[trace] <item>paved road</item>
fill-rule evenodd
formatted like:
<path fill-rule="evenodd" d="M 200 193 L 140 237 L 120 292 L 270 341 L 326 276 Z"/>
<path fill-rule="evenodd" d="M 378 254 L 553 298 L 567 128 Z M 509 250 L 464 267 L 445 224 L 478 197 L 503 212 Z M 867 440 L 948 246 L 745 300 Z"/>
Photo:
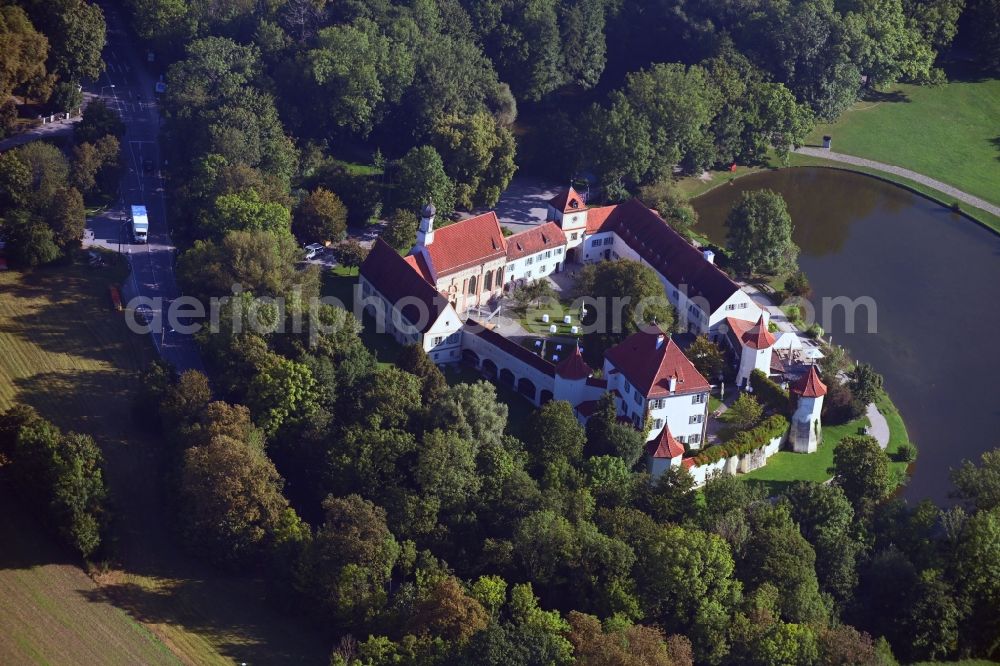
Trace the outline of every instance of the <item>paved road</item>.
<path fill-rule="evenodd" d="M 1000 206 L 992 204 L 980 198 L 973 196 L 945 183 L 904 168 L 867 159 L 830 151 L 829 149 L 810 147 L 800 147 L 793 152 L 801 154 L 857 166 L 862 166 L 909 179 L 935 189 L 952 197 L 959 201 L 1000 217 Z"/>
<path fill-rule="evenodd" d="M 40 125 L 0 141 L 0 152 L 35 140 L 55 138 L 70 134 L 75 124 L 81 120 L 81 116 L 73 116 L 68 119 L 51 122 Z M 85 91 L 83 107 L 95 96 Z"/>
<path fill-rule="evenodd" d="M 527 230 L 545 222 L 547 215 L 547 202 L 569 184 L 561 185 L 531 177 L 518 176 L 513 178 L 507 189 L 502 194 L 496 206 L 492 209 L 478 209 L 471 214 L 463 215 L 464 218 L 494 210 L 501 224 L 516 233 Z"/>
<path fill-rule="evenodd" d="M 108 42 L 103 53 L 108 69 L 91 90 L 119 111 L 126 126 L 126 133 L 122 140 L 124 170 L 120 186 L 121 196 L 117 204 L 100 216 L 88 221 L 87 244 L 102 245 L 126 253 L 132 266 L 131 277 L 123 288 L 126 301 L 137 295 L 153 300 L 154 314 L 162 315 L 163 327 L 150 333 L 158 352 L 179 371 L 203 368 L 194 337 L 173 331 L 166 319 L 166 310 L 179 293 L 173 271 L 174 247 L 170 239 L 158 141 L 160 121 L 154 90 L 158 75 L 149 71 L 142 52 L 132 41 L 125 19 L 114 5 L 101 2 L 108 26 Z M 127 212 L 131 205 L 146 205 L 149 221 L 149 244 L 130 244 Z"/>

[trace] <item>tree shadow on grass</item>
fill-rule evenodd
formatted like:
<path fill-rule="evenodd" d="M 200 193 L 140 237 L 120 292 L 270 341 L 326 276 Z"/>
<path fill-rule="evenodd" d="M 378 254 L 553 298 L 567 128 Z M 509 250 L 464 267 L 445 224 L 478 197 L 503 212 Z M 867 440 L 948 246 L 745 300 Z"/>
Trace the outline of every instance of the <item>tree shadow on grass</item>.
<path fill-rule="evenodd" d="M 329 657 L 329 647 L 316 638 L 317 632 L 309 617 L 296 617 L 294 613 L 285 614 L 279 623 L 271 613 L 261 614 L 252 609 L 269 604 L 265 583 L 245 579 L 227 579 L 220 576 L 211 579 L 157 580 L 148 587 L 128 581 L 105 581 L 97 590 L 86 590 L 79 592 L 86 600 L 97 603 L 111 603 L 125 610 L 137 620 L 149 625 L 169 624 L 211 638 L 213 646 L 225 656 L 239 663 L 295 664 L 326 663 Z"/>
<path fill-rule="evenodd" d="M 69 355 L 93 361 L 106 361 L 114 367 L 133 370 L 141 363 L 142 345 L 147 344 L 143 337 L 133 333 L 125 326 L 123 314 L 115 311 L 110 307 L 108 287 L 111 283 L 108 271 L 99 271 L 92 274 L 86 274 L 87 268 L 73 267 L 62 270 L 46 270 L 20 275 L 16 282 L 8 286 L 11 293 L 12 306 L 21 313 L 0 320 L 0 333 L 7 333 L 52 354 Z"/>
<path fill-rule="evenodd" d="M 108 600 L 144 623 L 166 623 L 210 636 L 214 646 L 236 662 L 283 663 L 325 663 L 330 650 L 309 618 L 289 617 L 284 608 L 276 609 L 267 584 L 259 578 L 217 570 L 185 551 L 174 527 L 175 508 L 170 504 L 169 477 L 173 457 L 164 439 L 141 428 L 132 411 L 132 384 L 115 371 L 78 371 L 42 373 L 15 381 L 17 400 L 33 407 L 61 427 L 92 434 L 105 455 L 105 479 L 109 489 L 110 537 L 102 546 L 102 557 L 108 557 L 110 569 L 96 575 L 103 591 L 79 592 L 92 601 Z M 39 564 L 16 554 L 6 556 L 9 566 Z"/>
<path fill-rule="evenodd" d="M 1000 135 L 990 140 L 990 143 L 997 149 L 998 153 L 1000 153 Z M 995 158 L 1000 162 L 1000 154 Z"/>
<path fill-rule="evenodd" d="M 907 94 L 901 91 L 896 90 L 890 91 L 881 91 L 873 89 L 867 89 L 862 92 L 861 98 L 867 102 L 905 103 L 911 102 Z"/>

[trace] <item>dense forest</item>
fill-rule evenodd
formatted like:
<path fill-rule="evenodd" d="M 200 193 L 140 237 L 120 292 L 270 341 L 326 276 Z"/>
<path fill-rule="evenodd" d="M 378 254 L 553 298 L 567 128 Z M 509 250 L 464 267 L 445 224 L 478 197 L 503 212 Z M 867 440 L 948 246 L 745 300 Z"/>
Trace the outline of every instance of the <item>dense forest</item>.
<path fill-rule="evenodd" d="M 879 664 L 970 656 L 1000 658 L 1000 452 L 954 470 L 958 505 L 949 509 L 894 500 L 887 456 L 869 436 L 849 437 L 836 452 L 834 484 L 798 483 L 769 499 L 735 477 L 714 478 L 697 494 L 684 470 L 651 480 L 640 463 L 644 434 L 619 423 L 609 402 L 582 427 L 567 402 L 550 402 L 519 424 L 488 382 L 451 384 L 420 349 L 405 347 L 396 366 L 381 366 L 360 338 L 361 324 L 344 309 L 306 306 L 322 287 L 318 270 L 299 266 L 300 242 L 343 239 L 348 226 L 390 216 L 400 250 L 413 243 L 407 222 L 429 197 L 442 213 L 494 204 L 518 168 L 561 179 L 589 175 L 610 201 L 650 186 L 668 202 L 672 175 L 780 154 L 802 140 L 816 119 L 833 119 L 860 97 L 898 79 L 931 85 L 942 78 L 941 54 L 971 58 L 984 68 L 1000 65 L 1000 5 L 994 0 L 871 0 L 767 2 L 585 0 L 235 3 L 135 0 L 129 4 L 134 29 L 167 66 L 162 108 L 174 237 L 183 245 L 176 271 L 186 293 L 205 298 L 231 295 L 221 322 L 239 313 L 270 323 L 271 333 L 233 328 L 199 338 L 208 375 L 153 365 L 135 406 L 173 453 L 168 477 L 180 539 L 200 558 L 269 579 L 272 603 L 315 624 L 332 645 L 331 664 L 349 666 L 476 664 Z M 99 556 L 107 521 L 99 452 L 88 438 L 56 430 L 29 409 L 15 408 L 0 417 L 0 459 L 12 479 L 32 489 L 63 534 L 84 556 Z M 13 243 L 26 264 L 50 262 L 80 230 L 57 221 L 60 199 L 107 182 L 118 124 L 99 104 L 84 124 L 88 146 L 70 164 L 56 149 L 26 148 L 0 157 L 0 177 L 21 179 L 3 194 L 27 240 Z M 85 50 L 56 37 L 81 31 L 50 27 L 60 4 L 0 6 L 0 37 L 24 48 L 0 50 L 0 92 L 51 96 L 45 85 L 97 76 Z M 747 431 L 784 416 L 778 404 L 747 417 Z M 259 305 L 254 296 L 284 297 L 285 310 Z M 293 319 L 327 332 L 317 336 L 294 333 Z M 361 250 L 348 243 L 342 255 L 357 266 Z"/>

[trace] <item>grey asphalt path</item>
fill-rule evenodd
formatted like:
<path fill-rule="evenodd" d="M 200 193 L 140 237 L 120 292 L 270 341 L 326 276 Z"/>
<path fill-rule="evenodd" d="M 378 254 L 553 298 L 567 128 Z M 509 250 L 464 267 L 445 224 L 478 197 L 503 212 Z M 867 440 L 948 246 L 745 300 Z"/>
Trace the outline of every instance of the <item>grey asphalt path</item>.
<path fill-rule="evenodd" d="M 873 402 L 866 406 L 866 415 L 870 423 L 868 430 L 868 434 L 876 439 L 882 449 L 886 449 L 889 441 L 890 434 L 887 421 Z"/>
<path fill-rule="evenodd" d="M 74 125 L 80 121 L 81 116 L 74 116 L 68 119 L 43 124 L 0 141 L 0 152 L 37 140 L 55 138 L 68 135 L 72 132 Z M 95 96 L 89 93 L 84 93 L 84 105 Z"/>
<path fill-rule="evenodd" d="M 173 330 L 165 315 L 170 305 L 180 294 L 172 268 L 176 251 L 170 237 L 159 146 L 160 118 L 153 88 L 158 76 L 148 70 L 144 55 L 132 41 L 126 22 L 115 5 L 101 2 L 108 26 L 108 40 L 104 53 L 107 70 L 91 90 L 119 112 L 126 126 L 126 133 L 122 140 L 123 177 L 121 181 L 119 201 L 102 214 L 88 221 L 87 243 L 122 251 L 127 256 L 132 268 L 129 283 L 123 286 L 126 298 L 137 295 L 148 299 L 154 313 L 154 323 L 163 322 L 150 335 L 160 355 L 180 372 L 190 369 L 204 369 L 194 337 Z M 149 221 L 149 244 L 131 244 L 127 222 L 130 205 L 146 205 Z M 143 165 L 148 161 L 152 167 L 147 171 Z"/>
<path fill-rule="evenodd" d="M 514 233 L 521 232 L 544 223 L 547 216 L 547 202 L 569 184 L 559 184 L 531 177 L 515 176 L 494 208 L 477 210 L 463 217 L 469 217 L 494 210 L 498 217 L 500 224 L 507 227 Z"/>
<path fill-rule="evenodd" d="M 906 178 L 935 189 L 950 196 L 963 203 L 1000 217 L 1000 207 L 958 189 L 943 182 L 904 168 L 867 159 L 835 152 L 824 148 L 808 147 L 800 147 L 793 151 L 797 153 L 852 165 L 865 167 Z"/>

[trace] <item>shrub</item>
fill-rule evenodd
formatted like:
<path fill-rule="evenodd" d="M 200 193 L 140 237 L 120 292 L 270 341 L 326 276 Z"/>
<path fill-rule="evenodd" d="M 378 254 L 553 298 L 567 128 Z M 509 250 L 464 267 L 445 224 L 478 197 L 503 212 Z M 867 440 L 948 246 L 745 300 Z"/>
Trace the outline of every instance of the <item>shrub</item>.
<path fill-rule="evenodd" d="M 762 421 L 758 426 L 750 430 L 737 433 L 733 438 L 726 442 L 706 449 L 695 457 L 695 464 L 699 466 L 716 462 L 723 458 L 745 455 L 766 445 L 773 439 L 781 435 L 787 430 L 789 423 L 788 419 L 779 414 L 775 414 Z"/>
<path fill-rule="evenodd" d="M 15 127 L 18 115 L 16 104 L 11 98 L 0 104 L 0 140 L 12 132 Z"/>
<path fill-rule="evenodd" d="M 786 279 L 784 286 L 784 290 L 786 294 L 801 297 L 807 297 L 811 292 L 811 287 L 807 277 L 802 271 L 797 271 Z"/>
<path fill-rule="evenodd" d="M 917 452 L 915 448 L 910 444 L 901 444 L 894 455 L 894 459 L 898 462 L 909 463 L 915 461 Z"/>
<path fill-rule="evenodd" d="M 786 413 L 789 409 L 789 394 L 777 384 L 768 377 L 759 369 L 755 369 L 750 376 L 750 384 L 755 395 L 761 404 L 770 410 L 779 413 Z"/>
<path fill-rule="evenodd" d="M 824 334 L 824 330 L 818 323 L 814 323 L 807 329 L 806 334 L 807 336 L 813 339 L 821 338 Z"/>

